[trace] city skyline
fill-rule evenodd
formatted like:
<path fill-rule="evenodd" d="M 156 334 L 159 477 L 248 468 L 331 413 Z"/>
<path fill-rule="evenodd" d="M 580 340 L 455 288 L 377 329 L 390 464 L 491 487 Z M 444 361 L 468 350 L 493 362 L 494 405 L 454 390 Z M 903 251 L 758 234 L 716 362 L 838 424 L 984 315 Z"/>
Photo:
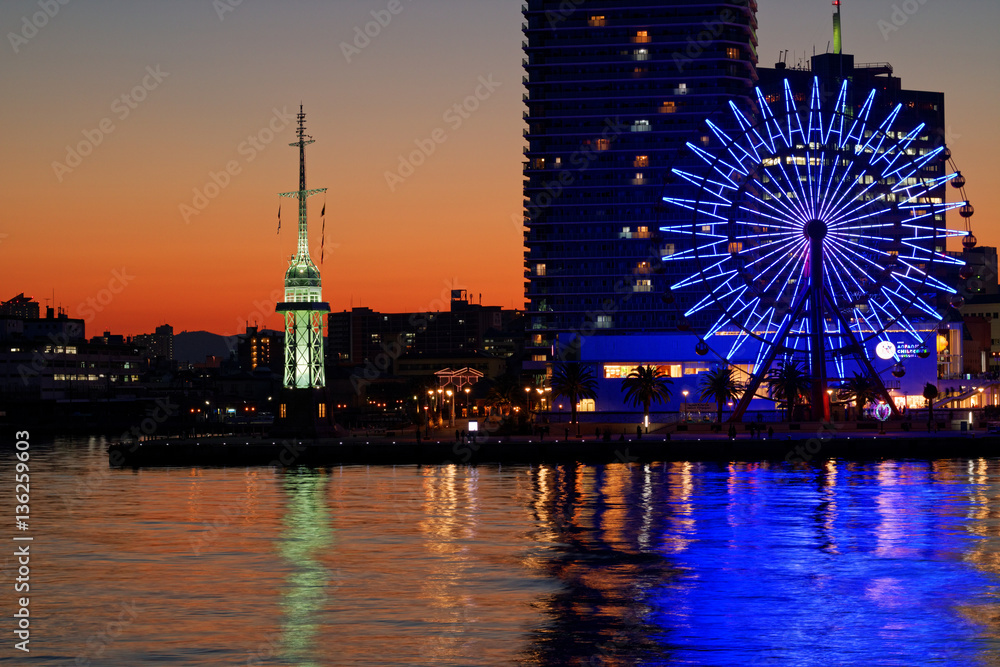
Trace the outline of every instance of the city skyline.
<path fill-rule="evenodd" d="M 295 187 L 294 114 L 301 100 L 317 141 L 308 158 L 311 180 L 329 186 L 323 276 L 332 311 L 363 305 L 387 312 L 446 309 L 450 289 L 466 289 L 489 304 L 520 308 L 523 304 L 522 207 L 521 3 L 439 2 L 429 6 L 387 1 L 340 8 L 305 1 L 284 8 L 208 0 L 202 2 L 58 4 L 33 33 L 23 21 L 41 11 L 39 2 L 13 2 L 0 9 L 6 42 L 0 51 L 11 96 L 3 167 L 5 224 L 0 227 L 2 300 L 23 292 L 44 304 L 51 293 L 70 316 L 87 319 L 88 335 L 107 329 L 124 334 L 144 333 L 167 321 L 178 331 L 202 329 L 233 335 L 245 321 L 280 329 L 273 305 L 288 258 L 294 252 L 294 207 L 285 202 L 281 235 L 276 235 L 279 193 Z M 991 222 L 999 196 L 988 189 L 990 153 L 999 148 L 987 111 L 999 101 L 993 65 L 1000 49 L 988 32 L 1000 19 L 1000 9 L 984 0 L 945 4 L 915 2 L 844 6 L 844 50 L 862 62 L 889 61 L 907 88 L 946 93 L 950 144 L 978 213 L 972 227 L 983 245 L 1000 244 Z M 832 41 L 830 2 L 761 1 L 758 8 L 760 66 L 772 67 L 780 50 L 791 49 L 790 65 Z M 319 258 L 321 197 L 309 203 L 313 256 Z M 76 163 L 66 146 L 93 148 Z"/>

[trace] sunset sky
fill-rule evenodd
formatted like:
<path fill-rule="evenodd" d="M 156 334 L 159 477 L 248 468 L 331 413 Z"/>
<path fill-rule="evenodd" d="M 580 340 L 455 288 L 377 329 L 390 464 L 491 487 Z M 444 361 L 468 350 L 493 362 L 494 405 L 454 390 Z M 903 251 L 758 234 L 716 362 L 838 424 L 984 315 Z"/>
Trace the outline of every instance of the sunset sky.
<path fill-rule="evenodd" d="M 309 187 L 328 187 L 323 293 L 334 311 L 362 305 L 389 312 L 434 309 L 451 288 L 465 288 L 488 304 L 521 307 L 523 300 L 521 206 L 522 133 L 521 4 L 520 0 L 402 0 L 397 15 L 387 13 L 391 0 L 308 1 L 164 0 L 5 0 L 0 6 L 0 76 L 5 94 L 0 152 L 0 300 L 25 292 L 44 304 L 51 296 L 74 317 L 86 317 L 88 337 L 107 329 L 120 334 L 144 333 L 165 322 L 182 329 L 237 334 L 246 319 L 280 327 L 272 306 L 295 242 L 295 200 L 284 199 L 281 235 L 276 234 L 279 192 L 298 189 L 293 114 L 303 102 L 316 143 L 308 149 Z M 945 92 L 949 143 L 977 210 L 973 228 L 981 243 L 1000 245 L 995 222 L 1000 193 L 991 179 L 1000 145 L 994 118 L 1000 105 L 1000 5 L 994 0 L 846 0 L 844 49 L 862 62 L 891 61 L 905 88 Z M 826 48 L 831 37 L 830 0 L 759 0 L 760 65 L 772 67 L 780 50 L 791 49 L 790 61 Z M 417 150 L 417 141 L 435 150 L 401 182 L 387 183 L 386 172 L 399 172 L 401 157 Z M 351 44 L 374 10 L 392 18 L 376 37 Z M 318 263 L 321 196 L 311 199 L 313 257 Z M 59 9 L 41 28 L 25 28 L 24 21 L 49 4 Z M 195 197 L 228 165 L 232 170 L 204 201 Z M 448 111 L 478 92 L 476 110 Z M 68 155 L 68 147 L 81 147 L 86 156 Z"/>

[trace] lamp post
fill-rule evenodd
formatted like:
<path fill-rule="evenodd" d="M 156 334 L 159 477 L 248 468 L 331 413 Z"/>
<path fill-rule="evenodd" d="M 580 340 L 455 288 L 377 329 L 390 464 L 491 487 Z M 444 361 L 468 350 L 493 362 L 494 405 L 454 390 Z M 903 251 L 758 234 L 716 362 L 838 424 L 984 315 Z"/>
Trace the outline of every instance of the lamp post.
<path fill-rule="evenodd" d="M 526 404 L 527 416 L 530 422 L 531 404 L 530 406 L 531 387 L 525 387 L 526 397 Z"/>
<path fill-rule="evenodd" d="M 450 401 L 450 428 L 454 428 L 455 424 L 455 410 L 454 393 L 450 388 L 444 393 L 449 397 Z"/>
<path fill-rule="evenodd" d="M 439 388 L 437 391 L 437 415 L 436 420 L 441 427 L 443 427 L 443 412 L 442 408 L 443 396 L 443 389 Z"/>
<path fill-rule="evenodd" d="M 828 403 L 830 406 L 830 418 L 832 423 L 833 419 L 832 400 L 833 388 L 829 388 L 825 391 L 828 395 Z"/>
<path fill-rule="evenodd" d="M 683 403 L 682 420 L 686 421 L 687 417 L 687 398 L 690 392 L 686 389 L 682 390 L 682 394 L 684 398 Z"/>
<path fill-rule="evenodd" d="M 470 396 L 471 388 L 465 386 L 464 391 L 466 399 L 466 416 L 471 418 L 472 414 L 471 415 L 470 402 Z"/>

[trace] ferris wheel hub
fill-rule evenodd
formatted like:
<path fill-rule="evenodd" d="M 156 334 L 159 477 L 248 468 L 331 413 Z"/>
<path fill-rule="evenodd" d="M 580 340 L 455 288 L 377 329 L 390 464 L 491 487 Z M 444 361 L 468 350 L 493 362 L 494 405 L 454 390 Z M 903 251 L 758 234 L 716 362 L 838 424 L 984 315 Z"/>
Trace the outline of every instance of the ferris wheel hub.
<path fill-rule="evenodd" d="M 821 240 L 826 237 L 828 230 L 827 224 L 823 221 L 818 219 L 814 219 L 807 223 L 807 224 L 804 228 L 805 234 L 808 238 L 816 240 Z"/>

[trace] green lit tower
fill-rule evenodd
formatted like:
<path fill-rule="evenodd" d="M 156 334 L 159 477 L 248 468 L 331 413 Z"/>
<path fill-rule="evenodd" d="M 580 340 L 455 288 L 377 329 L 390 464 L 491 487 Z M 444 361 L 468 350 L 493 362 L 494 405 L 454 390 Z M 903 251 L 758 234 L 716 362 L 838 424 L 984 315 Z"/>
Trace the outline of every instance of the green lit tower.
<path fill-rule="evenodd" d="M 833 44 L 834 54 L 838 55 L 842 55 L 842 34 L 841 11 L 841 0 L 833 0 L 833 4 L 835 8 L 833 19 L 834 31 L 834 42 Z"/>
<path fill-rule="evenodd" d="M 285 344 L 284 348 L 283 393 L 276 424 L 280 431 L 308 435 L 327 430 L 322 426 L 331 424 L 327 409 L 324 362 L 324 334 L 329 305 L 322 301 L 320 272 L 312 260 L 309 251 L 307 201 L 310 196 L 325 192 L 327 188 L 307 189 L 305 147 L 315 142 L 306 132 L 304 111 L 301 106 L 298 115 L 297 141 L 289 145 L 299 149 L 299 187 L 297 191 L 281 193 L 281 197 L 298 199 L 298 244 L 296 254 L 291 257 L 285 277 L 284 301 L 277 304 L 276 311 L 284 317 Z"/>
<path fill-rule="evenodd" d="M 298 198 L 298 252 L 291 258 L 285 277 L 285 293 L 284 302 L 277 304 L 277 312 L 283 315 L 285 322 L 284 375 L 283 386 L 287 389 L 317 389 L 325 387 L 324 360 L 324 323 L 330 306 L 322 301 L 320 272 L 309 255 L 307 201 L 311 195 L 326 192 L 326 188 L 308 190 L 306 186 L 305 147 L 314 142 L 305 132 L 305 116 L 301 106 L 298 115 L 298 141 L 289 145 L 299 148 L 299 190 L 283 193 L 279 196 Z"/>

